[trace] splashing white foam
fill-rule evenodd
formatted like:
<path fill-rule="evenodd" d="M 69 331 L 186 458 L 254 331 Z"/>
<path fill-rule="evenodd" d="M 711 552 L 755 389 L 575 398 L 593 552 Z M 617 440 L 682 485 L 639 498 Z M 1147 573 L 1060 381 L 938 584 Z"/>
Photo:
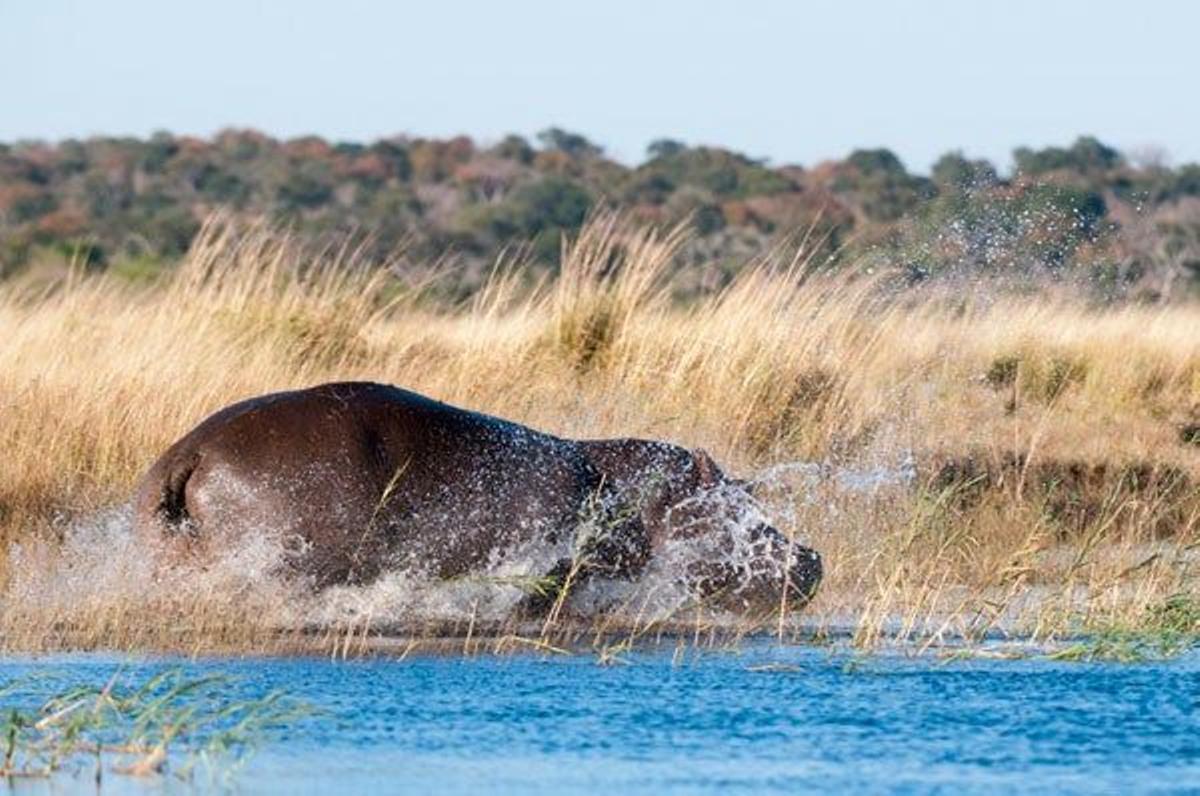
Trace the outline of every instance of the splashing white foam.
<path fill-rule="evenodd" d="M 244 535 L 199 560 L 178 560 L 134 537 L 129 507 L 120 507 L 66 527 L 61 543 L 31 542 L 16 544 L 9 550 L 10 576 L 4 595 L 5 604 L 57 619 L 116 605 L 176 606 L 183 609 L 207 602 L 253 610 L 256 621 L 281 627 L 328 626 L 349 622 L 401 626 L 424 621 L 503 620 L 511 617 L 559 561 L 572 558 L 571 542 L 530 542 L 496 554 L 468 575 L 442 581 L 414 566 L 388 571 L 367 585 L 332 586 L 316 594 L 287 572 L 286 563 L 296 550 L 270 529 Z M 732 484 L 715 487 L 690 500 L 703 503 L 702 515 L 722 519 L 692 533 L 684 520 L 640 575 L 631 579 L 592 577 L 575 584 L 562 608 L 578 618 L 613 614 L 643 621 L 667 619 L 697 604 L 699 599 L 689 573 L 697 563 L 720 561 L 746 582 L 763 575 L 777 576 L 784 562 L 753 531 L 764 522 L 796 531 L 795 507 L 819 500 L 819 487 L 860 494 L 910 485 L 916 472 L 910 456 L 896 466 L 856 470 L 803 462 L 784 463 L 765 469 L 751 481 L 768 494 L 759 500 Z"/>

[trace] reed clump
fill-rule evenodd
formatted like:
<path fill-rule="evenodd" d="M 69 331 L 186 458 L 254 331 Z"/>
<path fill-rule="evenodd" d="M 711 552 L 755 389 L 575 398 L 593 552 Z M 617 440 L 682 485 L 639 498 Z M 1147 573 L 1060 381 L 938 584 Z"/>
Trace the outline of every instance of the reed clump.
<path fill-rule="evenodd" d="M 0 696 L 7 704 L 0 716 L 0 773 L 10 784 L 19 780 L 91 779 L 98 790 L 109 776 L 145 777 L 158 774 L 193 782 L 199 773 L 216 782 L 272 734 L 312 714 L 311 708 L 277 691 L 259 698 L 242 700 L 230 697 L 231 678 L 219 675 L 187 677 L 178 669 L 169 669 L 137 681 L 121 671 L 102 684 L 67 687 L 47 697 L 32 697 L 28 692 L 44 691 L 47 684 L 29 680 L 15 680 L 0 686 Z"/>
<path fill-rule="evenodd" d="M 184 262 L 154 282 L 72 271 L 49 283 L 0 282 L 0 550 L 4 550 L 0 631 L 8 648 L 60 646 L 256 648 L 317 641 L 325 650 L 343 650 L 380 635 L 392 620 L 366 612 L 319 628 L 297 619 L 285 643 L 261 619 L 270 613 L 227 583 L 207 582 L 161 603 L 119 591 L 74 602 L 42 599 L 26 577 L 35 545 L 48 578 L 60 571 L 54 550 L 76 524 L 127 499 L 136 477 L 163 449 L 208 413 L 246 396 L 333 380 L 376 379 L 571 437 L 642 436 L 704 447 L 736 475 L 772 474 L 762 493 L 779 526 L 823 553 L 827 579 L 799 621 L 767 618 L 739 629 L 801 635 L 843 629 L 865 647 L 897 637 L 925 642 L 1002 633 L 1056 639 L 1102 620 L 1139 626 L 1173 595 L 1196 595 L 1195 565 L 1200 518 L 1200 450 L 1189 431 L 1200 410 L 1200 307 L 1184 305 L 1090 307 L 1047 295 L 1012 298 L 978 287 L 977 295 L 897 294 L 864 272 L 819 272 L 801 255 L 780 249 L 744 266 L 728 284 L 684 305 L 672 299 L 673 268 L 688 230 L 641 228 L 618 216 L 603 216 L 566 244 L 558 277 L 532 281 L 517 267 L 499 267 L 478 294 L 461 304 L 440 301 L 348 248 L 313 250 L 274 230 L 215 219 L 204 227 Z M 562 629 L 562 640 L 645 637 L 669 627 L 700 635 L 717 626 L 700 605 L 684 615 Z M 494 636 L 521 647 L 519 628 L 499 628 Z M 538 627 L 533 641 L 556 646 L 560 639 Z M 478 633 L 480 625 L 456 623 L 456 632 Z"/>

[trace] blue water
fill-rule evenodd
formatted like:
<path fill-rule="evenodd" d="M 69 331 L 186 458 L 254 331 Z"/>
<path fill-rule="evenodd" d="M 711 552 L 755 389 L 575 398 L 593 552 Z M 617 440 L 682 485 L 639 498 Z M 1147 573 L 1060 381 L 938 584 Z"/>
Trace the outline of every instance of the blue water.
<path fill-rule="evenodd" d="M 160 668 L 183 665 L 189 673 L 219 671 L 237 677 L 230 699 L 284 689 L 323 711 L 286 731 L 257 753 L 231 782 L 242 793 L 788 793 L 802 791 L 921 793 L 1025 792 L 1064 793 L 1200 792 L 1200 653 L 1161 663 L 1130 665 L 1059 663 L 1044 660 L 942 662 L 930 657 L 879 656 L 860 661 L 824 650 L 760 645 L 732 653 L 691 654 L 674 664 L 670 652 L 633 654 L 623 666 L 599 666 L 594 657 L 430 658 L 347 662 L 307 659 L 136 662 L 92 656 L 0 660 L 0 680 L 53 671 L 46 694 L 61 690 L 64 680 L 100 684 L 120 665 L 133 681 Z M 108 776 L 102 792 L 187 792 L 187 785 L 168 779 L 146 782 Z M 96 792 L 89 774 L 15 788 L 18 793 Z"/>

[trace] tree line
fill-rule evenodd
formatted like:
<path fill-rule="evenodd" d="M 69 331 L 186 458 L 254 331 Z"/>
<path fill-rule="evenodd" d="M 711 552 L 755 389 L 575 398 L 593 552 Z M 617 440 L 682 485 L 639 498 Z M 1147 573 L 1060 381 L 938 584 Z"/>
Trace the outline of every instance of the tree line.
<path fill-rule="evenodd" d="M 1093 137 L 1083 136 L 1067 147 L 1016 148 L 1010 172 L 954 151 L 939 158 L 927 176 L 913 173 L 888 149 L 860 149 L 839 160 L 809 166 L 775 165 L 734 151 L 664 139 L 652 143 L 640 165 L 624 165 L 582 134 L 550 127 L 531 141 L 514 134 L 484 146 L 465 136 L 446 139 L 395 137 L 368 143 L 332 142 L 313 136 L 281 141 L 254 130 L 226 130 L 210 138 L 171 135 L 0 144 L 0 277 L 66 260 L 140 279 L 168 268 L 185 252 L 203 219 L 216 210 L 279 223 L 304 236 L 357 235 L 381 258 L 399 253 L 400 268 L 453 260 L 462 279 L 456 289 L 468 293 L 500 251 L 517 244 L 530 267 L 554 269 L 562 235 L 577 229 L 596 207 L 617 207 L 646 222 L 668 224 L 688 219 L 696 231 L 679 265 L 698 289 L 723 283 L 741 263 L 785 240 L 804 239 L 816 266 L 835 268 L 850 263 L 888 269 L 909 284 L 994 274 L 1019 287 L 1042 279 L 1061 280 L 1106 297 L 1170 300 L 1200 293 L 1200 165 L 1168 166 L 1160 156 L 1129 157 Z"/>

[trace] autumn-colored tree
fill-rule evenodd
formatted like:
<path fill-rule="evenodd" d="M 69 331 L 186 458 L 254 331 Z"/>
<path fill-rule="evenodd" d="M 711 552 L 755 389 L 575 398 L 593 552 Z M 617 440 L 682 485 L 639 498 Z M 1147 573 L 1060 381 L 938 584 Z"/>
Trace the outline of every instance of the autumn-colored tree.
<path fill-rule="evenodd" d="M 894 152 L 882 148 L 854 150 L 845 159 L 807 167 L 774 165 L 738 152 L 663 138 L 650 143 L 645 161 L 633 167 L 605 156 L 601 146 L 578 133 L 552 126 L 537 136 L 537 147 L 516 134 L 479 148 L 468 138 L 414 139 L 398 136 L 371 142 L 330 142 L 312 135 L 283 142 L 255 130 L 229 129 L 207 138 L 158 132 L 145 139 L 114 137 L 0 144 L 0 274 L 12 274 L 43 256 L 79 258 L 122 274 L 169 266 L 185 250 L 206 214 L 215 210 L 285 222 L 300 236 L 358 235 L 381 257 L 403 245 L 409 263 L 437 260 L 448 251 L 475 264 L 463 274 L 485 274 L 487 261 L 512 240 L 532 242 L 532 257 L 553 264 L 561 234 L 575 230 L 596 203 L 625 209 L 645 222 L 667 224 L 688 218 L 697 236 L 693 248 L 710 258 L 750 254 L 806 232 L 826 245 L 829 262 L 888 264 L 914 279 L 982 272 L 1107 275 L 1090 281 L 1115 294 L 1122 285 L 1153 285 L 1154 296 L 1190 295 L 1191 259 L 1182 255 L 1200 235 L 1200 215 L 1191 209 L 1200 198 L 1200 165 L 1169 166 L 1164 158 L 1127 157 L 1095 138 L 1084 136 L 1067 146 L 1014 151 L 1015 172 L 1008 177 L 988 162 L 951 151 L 936 161 L 928 177 L 910 172 Z"/>

